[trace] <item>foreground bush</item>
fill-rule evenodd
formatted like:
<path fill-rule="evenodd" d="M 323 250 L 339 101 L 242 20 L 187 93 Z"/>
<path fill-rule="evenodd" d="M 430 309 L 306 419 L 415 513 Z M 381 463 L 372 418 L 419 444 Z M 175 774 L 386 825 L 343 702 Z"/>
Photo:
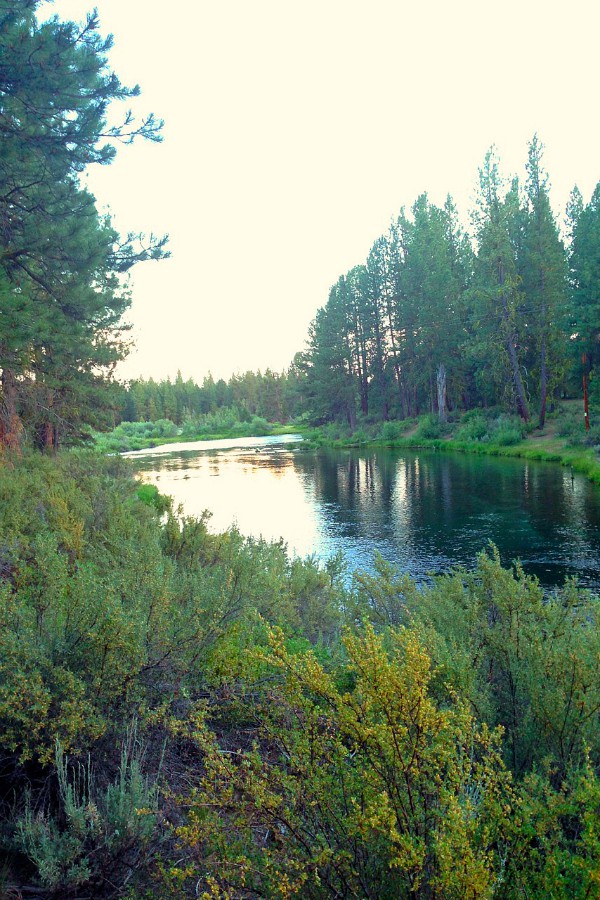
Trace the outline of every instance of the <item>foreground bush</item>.
<path fill-rule="evenodd" d="M 221 748 L 205 726 L 196 733 L 206 772 L 201 789 L 193 795 L 189 824 L 177 830 L 183 845 L 192 849 L 213 872 L 208 884 L 218 885 L 224 896 L 313 897 L 490 897 L 501 866 L 495 848 L 507 833 L 506 811 L 513 802 L 511 783 L 498 752 L 500 735 L 479 727 L 460 700 L 444 709 L 437 706 L 430 694 L 431 662 L 412 634 L 398 630 L 390 635 L 391 650 L 388 654 L 371 628 L 363 638 L 346 637 L 347 664 L 344 672 L 349 691 L 323 670 L 311 654 L 299 657 L 287 653 L 281 633 L 271 634 L 271 652 L 263 657 L 284 679 L 251 714 L 260 721 L 252 751 Z M 185 870 L 171 872 L 171 879 L 185 878 Z"/>
<path fill-rule="evenodd" d="M 422 588 L 379 558 L 375 575 L 357 573 L 350 589 L 344 588 L 339 558 L 324 566 L 287 557 L 283 544 L 245 539 L 234 529 L 219 535 L 210 532 L 208 515 L 198 520 L 175 516 L 167 499 L 137 484 L 123 460 L 74 452 L 56 457 L 2 458 L 0 466 L 0 851 L 5 855 L 9 895 L 38 890 L 50 897 L 325 897 L 588 898 L 599 896 L 600 634 L 596 598 L 569 583 L 550 597 L 518 568 L 504 569 L 494 550 L 481 556 L 473 572 L 456 571 Z"/>

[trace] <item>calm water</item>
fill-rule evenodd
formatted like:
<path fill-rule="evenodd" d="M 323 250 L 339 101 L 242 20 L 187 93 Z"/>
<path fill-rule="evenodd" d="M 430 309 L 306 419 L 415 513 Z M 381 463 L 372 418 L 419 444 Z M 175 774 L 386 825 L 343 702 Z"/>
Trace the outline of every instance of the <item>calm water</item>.
<path fill-rule="evenodd" d="M 235 523 L 243 534 L 277 540 L 282 538 L 291 553 L 325 558 L 343 550 L 350 569 L 372 569 L 373 550 L 417 577 L 448 570 L 455 563 L 471 566 L 477 553 L 492 540 L 499 548 L 503 564 L 519 557 L 527 570 L 548 586 L 562 583 L 566 575 L 575 575 L 583 585 L 600 587 L 600 489 L 558 465 L 455 454 L 384 450 L 307 452 L 292 444 L 293 436 L 286 436 L 174 445 L 133 454 L 142 477 L 182 504 L 185 514 L 199 516 L 206 508 L 212 512 L 211 527 L 218 532 Z"/>

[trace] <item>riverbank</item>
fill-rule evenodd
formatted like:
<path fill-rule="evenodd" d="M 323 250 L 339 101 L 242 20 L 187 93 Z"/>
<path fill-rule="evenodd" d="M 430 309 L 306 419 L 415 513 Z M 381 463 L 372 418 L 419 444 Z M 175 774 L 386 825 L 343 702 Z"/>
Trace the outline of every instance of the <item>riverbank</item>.
<path fill-rule="evenodd" d="M 92 436 L 96 449 L 106 453 L 122 453 L 150 449 L 166 445 L 201 441 L 232 440 L 237 438 L 274 436 L 289 433 L 290 426 L 277 423 L 270 423 L 263 419 L 256 417 L 249 422 L 238 422 L 234 427 L 225 429 L 192 431 L 178 428 L 169 420 L 160 420 L 156 422 L 123 422 L 110 433 L 93 432 Z M 301 430 L 294 427 L 295 432 Z"/>
<path fill-rule="evenodd" d="M 504 446 L 481 442 L 455 440 L 451 438 L 416 440 L 408 438 L 390 443 L 382 441 L 374 443 L 379 445 L 401 447 L 407 449 L 426 449 L 505 457 L 513 457 L 539 461 L 555 462 L 583 475 L 596 484 L 600 484 L 600 459 L 597 452 L 591 448 L 574 448 L 559 439 L 545 440 L 545 435 L 529 435 L 516 445 Z"/>
<path fill-rule="evenodd" d="M 557 463 L 583 475 L 596 484 L 600 484 L 600 456 L 596 448 L 594 428 L 587 436 L 583 428 L 582 401 L 562 401 L 542 429 L 531 427 L 526 429 L 516 418 L 484 410 L 472 410 L 443 425 L 430 415 L 406 420 L 362 425 L 353 432 L 341 425 L 333 424 L 312 428 L 303 423 L 279 424 L 256 418 L 246 423 L 237 423 L 235 427 L 212 432 L 186 433 L 167 420 L 151 423 L 122 423 L 111 433 L 93 435 L 97 448 L 104 452 L 129 452 L 173 444 L 281 435 L 292 429 L 303 436 L 305 449 L 368 447 L 392 447 L 402 449 L 421 449 L 518 458 Z"/>
<path fill-rule="evenodd" d="M 424 416 L 403 422 L 389 422 L 377 427 L 381 430 L 380 436 L 365 428 L 347 436 L 332 434 L 331 430 L 323 429 L 308 430 L 305 435 L 307 449 L 325 446 L 342 447 L 391 447 L 399 449 L 445 451 L 553 462 L 557 463 L 583 475 L 595 484 L 600 484 L 600 457 L 597 444 L 591 445 L 597 436 L 594 429 L 586 434 L 583 425 L 583 410 L 581 401 L 563 401 L 542 429 L 531 427 L 527 428 L 515 418 L 477 410 L 469 411 L 453 422 L 441 424 L 433 416 Z"/>

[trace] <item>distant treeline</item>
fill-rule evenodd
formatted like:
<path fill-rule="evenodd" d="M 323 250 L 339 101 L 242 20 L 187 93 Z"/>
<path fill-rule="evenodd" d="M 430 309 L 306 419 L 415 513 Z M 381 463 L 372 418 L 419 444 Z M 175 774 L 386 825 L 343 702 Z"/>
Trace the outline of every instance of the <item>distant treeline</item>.
<path fill-rule="evenodd" d="M 270 422 L 285 423 L 298 416 L 301 410 L 300 373 L 293 365 L 286 373 L 275 373 L 268 369 L 263 373 L 250 371 L 232 376 L 227 382 L 222 379 L 215 381 L 210 373 L 200 385 L 191 379 L 184 380 L 180 371 L 173 382 L 168 378 L 160 381 L 139 379 L 131 382 L 123 391 L 118 412 L 120 420 L 132 422 L 168 420 L 181 427 L 226 409 L 236 421 L 244 422 L 258 416 Z"/>

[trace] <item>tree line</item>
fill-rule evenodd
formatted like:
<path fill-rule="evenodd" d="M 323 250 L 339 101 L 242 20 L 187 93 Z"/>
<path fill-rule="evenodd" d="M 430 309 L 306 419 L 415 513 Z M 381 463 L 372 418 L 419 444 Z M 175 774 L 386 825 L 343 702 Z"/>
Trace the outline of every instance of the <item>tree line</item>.
<path fill-rule="evenodd" d="M 169 378 L 159 380 L 141 378 L 130 381 L 122 390 L 117 415 L 121 421 L 137 422 L 167 419 L 179 427 L 222 410 L 229 410 L 237 421 L 248 421 L 255 416 L 260 416 L 271 422 L 285 423 L 297 417 L 303 407 L 300 392 L 300 373 L 293 365 L 289 370 L 279 373 L 267 368 L 264 373 L 251 371 L 233 375 L 226 381 L 221 378 L 215 381 L 209 372 L 200 385 L 191 378 L 184 380 L 180 370 L 173 381 Z"/>
<path fill-rule="evenodd" d="M 543 428 L 549 403 L 562 394 L 580 394 L 582 375 L 589 375 L 597 364 L 600 327 L 599 291 L 600 261 L 600 184 L 586 206 L 577 187 L 570 196 L 563 239 L 550 203 L 549 182 L 543 164 L 543 146 L 536 135 L 529 144 L 525 180 L 502 178 L 497 152 L 490 149 L 479 172 L 479 188 L 470 233 L 462 226 L 451 197 L 440 208 L 423 193 L 408 212 L 403 208 L 386 233 L 375 240 L 366 261 L 340 277 L 310 327 L 308 346 L 302 358 L 302 394 L 313 422 L 344 420 L 354 429 L 359 416 L 377 420 L 404 419 L 426 412 L 437 413 L 443 421 L 448 411 L 498 404 L 512 410 L 526 422 L 535 417 Z"/>
<path fill-rule="evenodd" d="M 543 164 L 543 145 L 535 135 L 529 145 L 524 179 L 505 180 L 494 148 L 487 153 L 479 173 L 479 189 L 469 231 L 463 226 L 451 196 L 439 207 L 423 193 L 408 212 L 404 207 L 385 233 L 376 239 L 366 261 L 339 277 L 311 324 L 307 344 L 284 373 L 250 372 L 215 382 L 209 374 L 200 386 L 191 380 L 135 380 L 125 390 L 118 415 L 129 421 L 168 419 L 177 423 L 228 408 L 242 421 L 256 414 L 272 422 L 286 422 L 301 416 L 312 423 L 345 422 L 354 431 L 359 423 L 408 419 L 427 412 L 436 414 L 443 423 L 452 411 L 497 406 L 516 413 L 525 422 L 534 421 L 543 428 L 548 408 L 559 396 L 581 396 L 583 378 L 594 391 L 593 370 L 597 367 L 600 323 L 600 183 L 586 205 L 577 186 L 571 193 L 562 234 L 551 205 L 549 180 Z"/>

